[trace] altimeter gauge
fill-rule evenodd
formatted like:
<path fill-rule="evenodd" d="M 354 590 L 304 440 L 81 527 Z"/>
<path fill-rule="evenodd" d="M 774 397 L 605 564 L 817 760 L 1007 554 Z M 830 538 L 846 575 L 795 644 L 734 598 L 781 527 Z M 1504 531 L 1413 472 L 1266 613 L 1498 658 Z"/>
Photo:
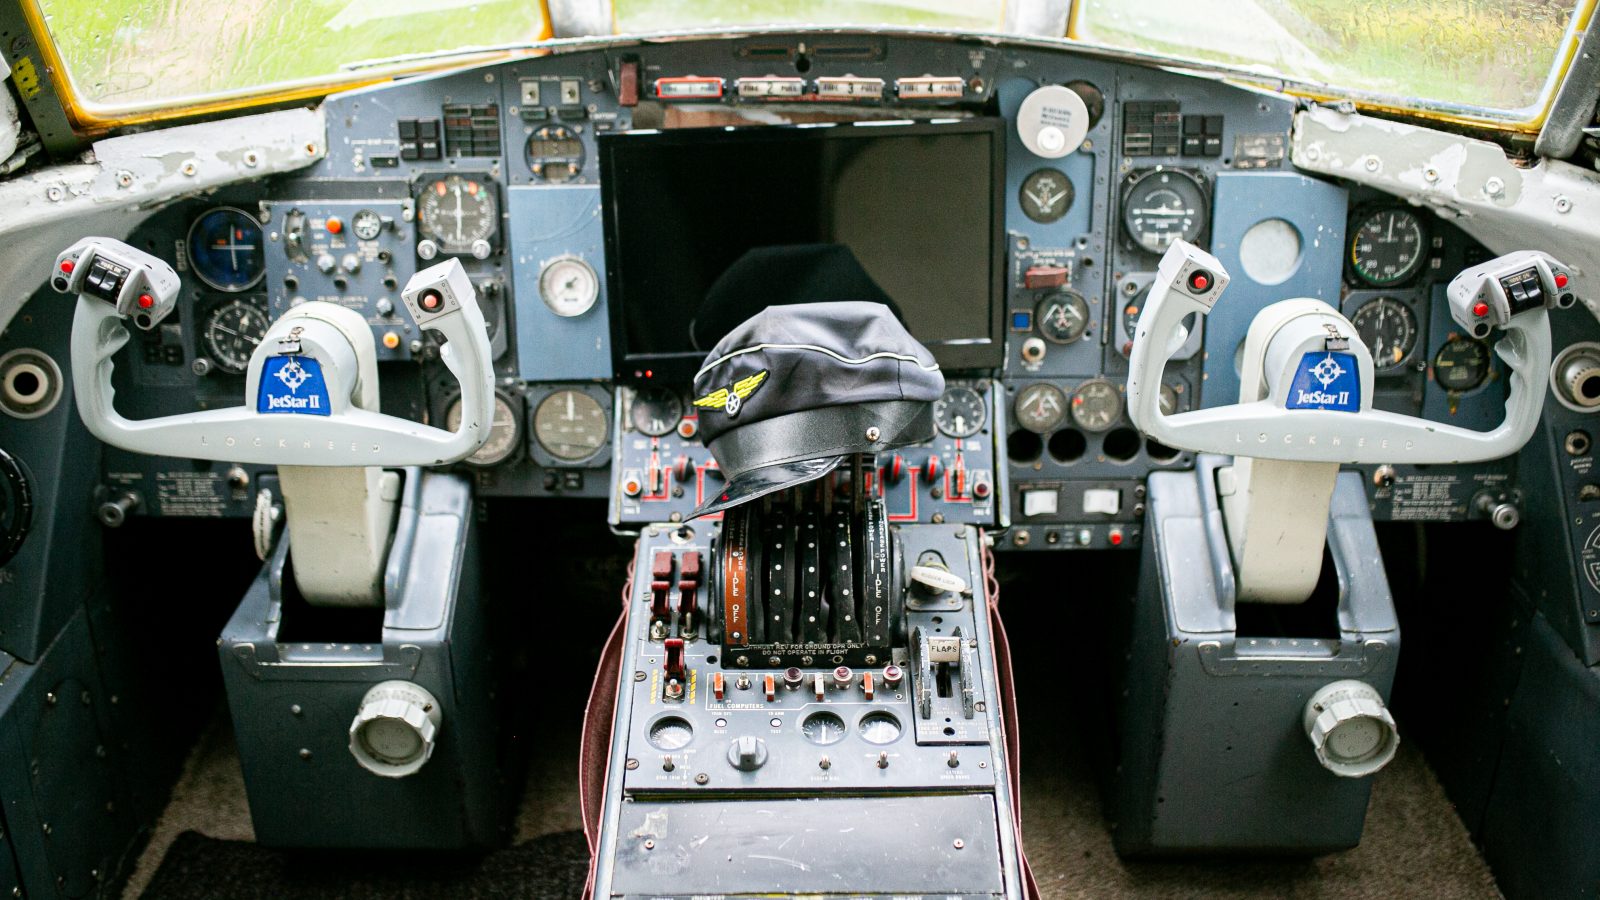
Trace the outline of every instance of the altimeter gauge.
<path fill-rule="evenodd" d="M 1411 354 L 1417 342 L 1418 326 L 1415 314 L 1409 306 L 1399 300 L 1388 297 L 1378 297 L 1362 305 L 1350 319 L 1358 334 L 1371 353 L 1375 368 L 1380 372 L 1393 370 L 1401 366 Z"/>
<path fill-rule="evenodd" d="M 976 390 L 963 386 L 955 386 L 947 389 L 935 403 L 933 409 L 936 426 L 944 434 L 958 439 L 970 437 L 981 430 L 986 420 L 986 407 L 982 397 Z"/>
<path fill-rule="evenodd" d="M 201 329 L 202 348 L 221 372 L 234 375 L 244 374 L 256 348 L 264 337 L 269 325 L 266 313 L 260 306 L 248 300 L 239 299 L 226 302 L 212 309 L 205 317 Z"/>

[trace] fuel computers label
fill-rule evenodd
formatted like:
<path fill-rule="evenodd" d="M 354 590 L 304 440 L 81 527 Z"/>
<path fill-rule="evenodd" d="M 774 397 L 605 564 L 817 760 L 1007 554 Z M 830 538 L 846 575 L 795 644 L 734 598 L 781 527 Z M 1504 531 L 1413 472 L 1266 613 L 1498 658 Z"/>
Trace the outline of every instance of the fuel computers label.
<path fill-rule="evenodd" d="M 1286 408 L 1291 409 L 1313 409 L 1352 412 L 1358 412 L 1360 407 L 1360 390 L 1359 369 L 1355 357 L 1348 353 L 1320 351 L 1303 354 L 1288 393 Z"/>
<path fill-rule="evenodd" d="M 257 411 L 264 414 L 291 414 L 329 416 L 331 411 L 327 386 L 317 359 L 307 356 L 286 355 L 267 358 L 261 374 Z"/>

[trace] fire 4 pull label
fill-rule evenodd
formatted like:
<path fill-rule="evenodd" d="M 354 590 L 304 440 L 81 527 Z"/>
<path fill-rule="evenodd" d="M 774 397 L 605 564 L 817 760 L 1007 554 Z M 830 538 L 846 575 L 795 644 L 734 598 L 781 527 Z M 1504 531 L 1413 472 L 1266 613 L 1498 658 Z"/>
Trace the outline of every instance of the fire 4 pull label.
<path fill-rule="evenodd" d="M 328 416 L 331 412 L 327 386 L 318 361 L 311 356 L 274 356 L 266 360 L 261 375 L 257 411 L 264 414 L 294 414 Z"/>
<path fill-rule="evenodd" d="M 1311 409 L 1358 412 L 1360 407 L 1360 386 L 1359 371 L 1355 357 L 1351 353 L 1325 352 L 1309 352 L 1302 356 L 1288 393 L 1286 408 L 1291 409 Z"/>

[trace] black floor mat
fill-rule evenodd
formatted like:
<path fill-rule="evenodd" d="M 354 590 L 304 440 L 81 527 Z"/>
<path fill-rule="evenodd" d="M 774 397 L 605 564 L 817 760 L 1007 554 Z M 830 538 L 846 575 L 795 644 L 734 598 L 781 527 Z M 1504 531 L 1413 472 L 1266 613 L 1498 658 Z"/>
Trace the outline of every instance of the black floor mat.
<path fill-rule="evenodd" d="M 581 831 L 569 831 L 548 835 L 504 849 L 479 854 L 449 855 L 390 852 L 292 852 L 265 848 L 252 843 L 218 840 L 187 831 L 174 841 L 142 896 L 143 900 L 329 900 L 409 900 L 425 898 L 520 898 L 560 900 L 580 897 L 587 874 L 589 853 Z"/>

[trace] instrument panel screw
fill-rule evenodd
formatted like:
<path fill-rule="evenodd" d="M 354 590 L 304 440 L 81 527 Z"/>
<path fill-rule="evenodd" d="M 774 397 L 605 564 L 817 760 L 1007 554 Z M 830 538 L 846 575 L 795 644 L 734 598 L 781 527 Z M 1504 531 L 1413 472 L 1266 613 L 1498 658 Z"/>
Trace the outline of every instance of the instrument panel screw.
<path fill-rule="evenodd" d="M 118 186 L 124 188 L 131 187 L 134 181 L 134 176 L 129 170 L 119 170 L 116 174 L 115 179 Z"/>
<path fill-rule="evenodd" d="M 1379 171 L 1381 164 L 1377 157 L 1368 155 L 1364 161 L 1364 167 L 1369 172 L 1375 172 Z"/>
<path fill-rule="evenodd" d="M 700 773 L 695 776 L 695 783 L 698 785 L 706 785 L 709 781 L 709 776 L 705 773 Z"/>
<path fill-rule="evenodd" d="M 871 426 L 866 431 L 866 438 L 868 441 L 875 442 L 879 440 L 881 435 L 880 429 L 876 426 Z"/>
<path fill-rule="evenodd" d="M 742 667 L 749 665 L 749 658 L 745 655 L 740 655 L 735 659 L 736 664 Z M 736 631 L 733 635 L 734 639 L 738 639 L 742 636 Z"/>
<path fill-rule="evenodd" d="M 643 682 L 648 677 L 644 671 L 636 671 L 634 674 L 634 681 L 639 682 Z"/>
<path fill-rule="evenodd" d="M 57 701 L 57 695 L 53 692 L 47 692 L 45 698 L 47 705 L 52 706 L 56 705 Z"/>
<path fill-rule="evenodd" d="M 964 849 L 965 845 L 964 840 L 958 838 L 953 841 L 952 847 L 958 850 Z"/>
<path fill-rule="evenodd" d="M 312 757 L 312 752 L 307 748 L 301 748 L 299 752 L 299 757 L 303 760 L 309 761 Z"/>
<path fill-rule="evenodd" d="M 1504 181 L 1500 178 L 1496 176 L 1487 179 L 1484 186 L 1484 191 L 1488 196 L 1497 198 L 1503 195 L 1505 187 Z"/>
<path fill-rule="evenodd" d="M 1569 197 L 1563 195 L 1555 198 L 1554 205 L 1556 212 L 1563 214 L 1568 213 L 1572 209 L 1573 203 Z"/>
<path fill-rule="evenodd" d="M 630 771 L 638 769 L 639 765 L 639 760 L 632 758 L 628 758 L 625 763 L 625 768 Z"/>
<path fill-rule="evenodd" d="M 651 839 L 647 839 L 643 842 L 643 846 L 645 850 L 653 850 L 655 846 L 655 842 Z"/>
<path fill-rule="evenodd" d="M 873 654 L 869 654 L 864 658 L 864 662 L 868 665 L 876 665 L 877 661 L 877 657 Z"/>

